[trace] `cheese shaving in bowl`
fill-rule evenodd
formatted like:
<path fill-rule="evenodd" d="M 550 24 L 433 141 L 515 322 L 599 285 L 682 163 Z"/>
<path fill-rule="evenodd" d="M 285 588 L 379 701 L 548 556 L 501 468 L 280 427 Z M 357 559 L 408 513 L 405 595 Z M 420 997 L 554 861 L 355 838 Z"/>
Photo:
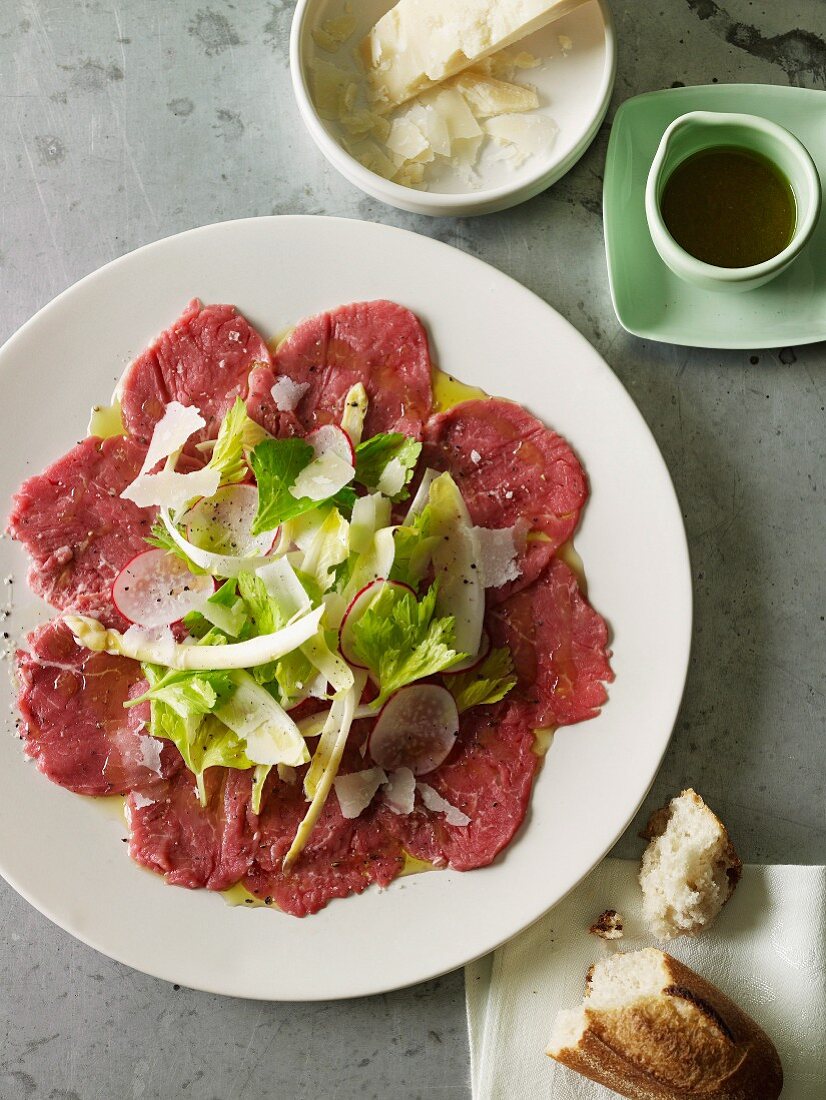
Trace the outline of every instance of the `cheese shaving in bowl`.
<path fill-rule="evenodd" d="M 507 49 L 479 54 L 475 63 L 457 72 L 454 68 L 426 81 L 408 96 L 386 100 L 371 93 L 373 77 L 385 69 L 382 61 L 373 69 L 370 51 L 353 51 L 354 62 L 347 51 L 338 52 L 340 35 L 350 31 L 352 17 L 346 13 L 339 19 L 328 19 L 310 31 L 316 46 L 326 54 L 337 53 L 336 64 L 317 56 L 309 64 L 313 100 L 320 117 L 336 125 L 338 141 L 355 160 L 378 176 L 407 187 L 428 190 L 451 178 L 469 190 L 478 190 L 482 184 L 477 169 L 507 164 L 507 172 L 552 147 L 557 125 L 539 112 L 540 98 L 535 88 L 522 81 L 522 74 L 541 65 L 540 59 L 524 50 L 515 53 Z M 524 113 L 534 125 L 487 128 L 488 121 Z M 540 8 L 555 7 L 536 0 Z"/>

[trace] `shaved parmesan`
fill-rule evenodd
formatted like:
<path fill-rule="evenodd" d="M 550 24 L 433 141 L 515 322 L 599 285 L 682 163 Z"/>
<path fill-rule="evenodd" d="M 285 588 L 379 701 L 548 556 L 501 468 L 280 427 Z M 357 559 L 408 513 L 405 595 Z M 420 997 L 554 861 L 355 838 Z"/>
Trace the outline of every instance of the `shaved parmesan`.
<path fill-rule="evenodd" d="M 393 458 L 385 465 L 378 482 L 377 487 L 380 493 L 388 497 L 394 497 L 401 491 L 405 484 L 407 473 L 406 469 L 399 458 Z"/>
<path fill-rule="evenodd" d="M 166 405 L 164 413 L 160 421 L 156 424 L 140 474 L 146 474 L 161 462 L 181 448 L 195 432 L 206 426 L 205 422 L 198 409 L 193 406 L 185 406 L 175 400 Z"/>
<path fill-rule="evenodd" d="M 399 169 L 393 177 L 393 181 L 403 186 L 412 187 L 418 187 L 423 184 L 425 175 L 425 163 L 407 163 Z"/>
<path fill-rule="evenodd" d="M 455 87 L 446 87 L 435 90 L 420 98 L 426 106 L 431 106 L 444 119 L 451 141 L 480 136 L 482 131 L 462 94 Z"/>
<path fill-rule="evenodd" d="M 473 528 L 479 551 L 479 569 L 484 587 L 498 587 L 518 578 L 521 574 L 517 561 L 519 553 L 525 548 L 527 532 L 524 523 L 507 528 L 492 529 L 480 527 Z"/>
<path fill-rule="evenodd" d="M 156 425 L 142 466 L 137 478 L 121 493 L 121 497 L 131 501 L 140 507 L 164 506 L 172 510 L 178 510 L 196 497 L 212 497 L 220 485 L 220 471 L 205 468 L 188 474 L 181 474 L 169 467 L 154 474 L 150 473 L 158 464 L 176 454 L 194 433 L 206 425 L 197 408 L 174 401 L 167 404 L 163 417 Z"/>
<path fill-rule="evenodd" d="M 391 124 L 385 117 L 369 110 L 360 109 L 344 115 L 339 120 L 350 135 L 355 136 L 365 136 L 373 133 L 380 141 L 386 141 L 391 129 Z"/>
<path fill-rule="evenodd" d="M 356 18 L 351 14 L 345 14 L 335 18 L 326 20 L 319 26 L 311 29 L 311 35 L 318 46 L 327 52 L 334 53 L 338 51 L 343 43 L 352 36 L 356 26 Z"/>
<path fill-rule="evenodd" d="M 432 787 L 419 781 L 416 785 L 425 807 L 432 812 L 444 813 L 446 822 L 451 825 L 461 827 L 469 825 L 471 819 L 465 814 L 445 799 Z"/>
<path fill-rule="evenodd" d="M 330 120 L 336 120 L 352 109 L 358 89 L 353 80 L 353 74 L 321 59 L 316 59 L 311 63 L 314 103 L 321 117 Z"/>
<path fill-rule="evenodd" d="M 162 774 L 161 759 L 161 752 L 163 747 L 163 743 L 149 734 L 145 734 L 140 739 L 141 763 L 150 771 L 159 776 Z"/>
<path fill-rule="evenodd" d="M 370 803 L 381 785 L 387 781 L 387 776 L 381 768 L 372 768 L 367 770 L 336 777 L 334 784 L 343 817 L 348 820 L 357 818 Z"/>
<path fill-rule="evenodd" d="M 196 497 L 211 497 L 216 493 L 220 484 L 220 470 L 205 468 L 185 475 L 171 470 L 162 470 L 155 474 L 142 474 L 121 493 L 121 498 L 129 500 L 143 508 L 155 506 L 164 507 L 173 511 L 179 510 Z"/>
<path fill-rule="evenodd" d="M 412 770 L 408 768 L 399 768 L 389 774 L 383 796 L 384 800 L 390 810 L 399 815 L 407 815 L 413 812 L 415 801 L 416 780 Z"/>
<path fill-rule="evenodd" d="M 347 147 L 353 156 L 366 168 L 387 179 L 392 178 L 399 166 L 382 152 L 381 148 L 374 141 L 366 141 L 357 145 Z"/>
<path fill-rule="evenodd" d="M 271 389 L 271 394 L 277 409 L 282 412 L 289 412 L 294 411 L 307 391 L 311 387 L 309 382 L 298 383 L 289 377 L 285 375 L 278 379 Z"/>
<path fill-rule="evenodd" d="M 334 495 L 352 480 L 355 472 L 351 464 L 332 451 L 326 451 L 308 464 L 299 474 L 290 490 L 291 495 L 298 499 L 306 498 L 317 501 L 325 500 Z"/>
<path fill-rule="evenodd" d="M 539 105 L 538 97 L 534 89 L 526 86 L 506 82 L 468 69 L 450 82 L 464 97 L 475 118 L 485 118 L 505 113 L 522 112 L 536 109 Z"/>
<path fill-rule="evenodd" d="M 451 140 L 446 121 L 434 106 L 415 101 L 407 110 L 406 117 L 418 127 L 425 137 L 435 155 L 447 157 L 451 156 Z"/>
<path fill-rule="evenodd" d="M 499 142 L 513 146 L 516 154 L 516 163 L 520 163 L 530 156 L 546 152 L 553 146 L 558 130 L 556 123 L 545 115 L 504 114 L 487 120 L 484 124 L 486 133 Z"/>
<path fill-rule="evenodd" d="M 432 158 L 432 151 L 427 140 L 420 129 L 408 118 L 401 117 L 393 121 L 389 135 L 385 143 L 388 149 L 405 160 L 414 160 L 422 154 L 430 151 Z"/>
<path fill-rule="evenodd" d="M 133 792 L 133 802 L 135 809 L 141 809 L 155 804 L 153 800 L 144 796 L 139 792 Z"/>

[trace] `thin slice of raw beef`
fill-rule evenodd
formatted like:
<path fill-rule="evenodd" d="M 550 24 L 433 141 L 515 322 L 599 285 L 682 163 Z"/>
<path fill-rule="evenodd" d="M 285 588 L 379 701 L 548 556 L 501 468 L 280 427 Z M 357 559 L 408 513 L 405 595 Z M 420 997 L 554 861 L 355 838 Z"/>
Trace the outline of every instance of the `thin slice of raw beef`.
<path fill-rule="evenodd" d="M 288 873 L 281 871 L 281 864 L 307 808 L 300 777 L 292 784 L 282 783 L 270 776 L 267 782 L 258 826 L 260 837 L 253 862 L 245 881 L 246 888 L 261 898 L 269 897 L 283 910 L 295 916 L 304 916 L 317 912 L 333 899 L 360 893 L 373 882 L 386 886 L 402 869 L 404 858 L 400 843 L 382 825 L 375 806 L 370 807 L 356 820 L 347 820 L 342 815 L 335 791 L 331 792 L 306 847 Z M 350 746 L 340 771 L 342 775 L 366 767 L 360 755 Z"/>
<path fill-rule="evenodd" d="M 159 741 L 145 733 L 148 704 L 126 709 L 123 702 L 146 689 L 139 664 L 128 659 L 78 648 L 65 622 L 56 619 L 38 628 L 28 637 L 29 651 L 17 651 L 16 661 L 19 690 L 18 703 L 23 719 L 21 730 L 26 754 L 35 760 L 40 771 L 58 785 L 83 795 L 114 795 L 136 790 L 147 792 L 161 786 L 182 764 L 180 755 L 172 743 Z"/>
<path fill-rule="evenodd" d="M 556 558 L 532 585 L 517 592 L 487 613 L 486 626 L 494 645 L 510 648 L 519 681 L 513 694 L 532 706 L 527 718 L 531 726 L 541 728 L 568 725 L 594 717 L 607 699 L 605 684 L 613 680 L 608 651 L 608 629 L 605 621 L 589 604 L 581 592 L 575 575 L 565 562 Z"/>
<path fill-rule="evenodd" d="M 7 531 L 25 546 L 32 559 L 27 579 L 31 589 L 59 610 L 71 609 L 98 618 L 107 625 L 123 629 L 127 625 L 110 600 L 112 583 L 122 568 L 137 554 L 146 549 L 145 537 L 149 534 L 155 510 L 141 509 L 119 495 L 138 474 L 145 455 L 145 448 L 124 436 L 103 441 L 94 437 L 85 439 L 41 474 L 28 479 L 13 498 Z"/>
<path fill-rule="evenodd" d="M 141 443 L 148 443 L 167 403 L 174 400 L 186 405 L 197 406 L 207 423 L 201 434 L 205 438 L 214 438 L 225 415 L 237 396 L 247 397 L 249 372 L 256 363 L 270 364 L 271 358 L 264 339 L 232 305 L 204 305 L 194 298 L 180 317 L 151 344 L 128 368 L 121 383 L 121 400 L 124 424 L 131 435 Z"/>
<path fill-rule="evenodd" d="M 248 869 L 255 843 L 255 818 L 248 812 L 252 772 L 213 767 L 204 774 L 208 802 L 206 807 L 201 807 L 193 775 L 184 767 L 167 783 L 147 796 L 129 795 L 126 806 L 130 830 L 129 853 L 137 863 L 165 877 L 168 883 L 193 889 L 203 887 L 213 890 L 225 890 L 239 881 Z"/>
<path fill-rule="evenodd" d="M 489 594 L 494 602 L 529 584 L 544 569 L 558 547 L 573 535 L 589 491 L 583 468 L 568 443 L 516 403 L 496 398 L 465 401 L 447 412 L 432 416 L 425 427 L 424 463 L 432 468 L 449 471 L 460 489 L 474 523 L 485 528 L 511 527 L 521 520 L 527 520 L 533 532 L 520 562 L 521 578 Z"/>
<path fill-rule="evenodd" d="M 363 383 L 370 401 L 364 428 L 364 438 L 382 432 L 398 431 L 420 439 L 423 423 L 430 414 L 432 402 L 431 365 L 426 333 L 417 317 L 404 307 L 385 300 L 346 305 L 301 322 L 275 351 L 273 372 L 262 372 L 251 379 L 248 413 L 275 436 L 301 435 L 321 424 L 340 421 L 345 395 L 353 384 Z M 307 387 L 294 410 L 280 411 L 270 390 L 281 375 Z"/>
<path fill-rule="evenodd" d="M 458 741 L 449 758 L 435 771 L 420 778 L 471 819 L 467 826 L 455 826 L 447 823 L 443 814 L 426 809 L 417 793 L 416 809 L 410 815 L 396 815 L 385 804 L 380 807 L 380 820 L 387 830 L 397 836 L 405 849 L 417 858 L 463 871 L 488 865 L 513 838 L 526 815 L 533 781 L 541 760 L 534 751 L 535 741 L 530 720 L 530 706 L 506 700 L 491 707 L 475 708 L 461 716 Z"/>

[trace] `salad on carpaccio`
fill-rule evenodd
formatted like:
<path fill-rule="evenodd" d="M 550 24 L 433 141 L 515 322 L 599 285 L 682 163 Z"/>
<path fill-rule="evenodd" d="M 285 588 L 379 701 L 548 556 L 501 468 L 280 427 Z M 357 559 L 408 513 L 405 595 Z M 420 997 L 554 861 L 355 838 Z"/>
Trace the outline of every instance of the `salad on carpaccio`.
<path fill-rule="evenodd" d="M 607 624 L 588 604 L 571 566 L 570 541 L 589 492 L 582 466 L 567 442 L 517 404 L 472 391 L 432 367 L 426 333 L 414 313 L 387 300 L 346 305 L 299 323 L 273 350 L 235 307 L 195 302 L 127 368 L 110 406 L 94 408 L 88 436 L 43 473 L 26 481 L 14 498 L 7 529 L 30 554 L 29 585 L 61 614 L 33 631 L 16 657 L 23 749 L 52 782 L 86 796 L 124 795 L 131 858 L 175 885 L 234 892 L 300 917 L 413 869 L 449 867 L 463 871 L 488 865 L 512 839 L 525 818 L 545 739 L 536 733 L 592 718 L 605 701 L 610 672 Z"/>

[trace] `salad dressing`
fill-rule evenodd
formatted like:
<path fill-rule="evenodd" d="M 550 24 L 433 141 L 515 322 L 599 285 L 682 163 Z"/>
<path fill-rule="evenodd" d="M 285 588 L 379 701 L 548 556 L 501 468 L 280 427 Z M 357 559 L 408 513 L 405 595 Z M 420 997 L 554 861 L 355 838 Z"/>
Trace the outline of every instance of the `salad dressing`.
<path fill-rule="evenodd" d="M 534 730 L 534 745 L 531 747 L 534 754 L 543 758 L 551 747 L 557 727 L 548 727 Z"/>
<path fill-rule="evenodd" d="M 404 854 L 404 863 L 402 869 L 397 877 L 401 878 L 420 873 L 439 870 L 432 862 L 418 858 L 405 851 Z"/>
<path fill-rule="evenodd" d="M 574 547 L 573 542 L 569 540 L 561 546 L 557 552 L 557 556 L 569 567 L 576 577 L 578 582 L 579 587 L 583 594 L 587 596 L 588 586 L 582 559 Z"/>
<path fill-rule="evenodd" d="M 703 150 L 690 156 L 676 167 L 666 182 L 660 204 L 663 219 L 674 240 L 689 254 L 706 263 L 725 268 L 743 268 L 769 260 L 784 250 L 794 235 L 797 214 L 794 193 L 788 181 L 770 160 L 746 149 L 718 147 Z"/>
<path fill-rule="evenodd" d="M 465 401 L 477 399 L 488 399 L 489 395 L 483 389 L 463 383 L 439 368 L 434 366 L 432 374 L 433 398 L 433 407 L 435 412 L 445 412 Z"/>
<path fill-rule="evenodd" d="M 226 904 L 232 907 L 244 906 L 249 908 L 262 907 L 277 909 L 280 908 L 272 901 L 268 906 L 265 901 L 248 891 L 243 884 L 240 882 L 223 891 L 220 891 L 222 897 Z"/>

